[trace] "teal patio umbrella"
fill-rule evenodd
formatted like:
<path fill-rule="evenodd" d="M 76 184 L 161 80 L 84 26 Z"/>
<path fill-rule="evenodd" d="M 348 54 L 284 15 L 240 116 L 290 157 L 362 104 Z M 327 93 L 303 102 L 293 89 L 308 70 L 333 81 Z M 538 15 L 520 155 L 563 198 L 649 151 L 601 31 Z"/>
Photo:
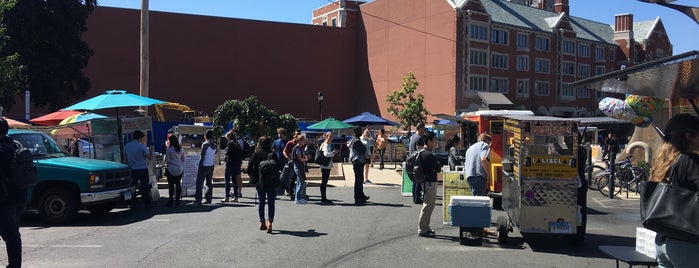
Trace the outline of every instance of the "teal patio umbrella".
<path fill-rule="evenodd" d="M 309 129 L 325 130 L 326 129 L 344 129 L 354 127 L 351 125 L 335 119 L 331 117 L 319 122 L 307 127 Z"/>

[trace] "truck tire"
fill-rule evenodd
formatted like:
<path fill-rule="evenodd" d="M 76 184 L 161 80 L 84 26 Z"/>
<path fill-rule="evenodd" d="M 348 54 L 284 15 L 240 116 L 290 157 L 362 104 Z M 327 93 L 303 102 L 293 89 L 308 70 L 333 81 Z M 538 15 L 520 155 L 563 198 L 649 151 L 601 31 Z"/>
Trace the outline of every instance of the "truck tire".
<path fill-rule="evenodd" d="M 75 192 L 65 187 L 60 187 L 56 188 L 50 188 L 42 192 L 38 205 L 39 214 L 43 221 L 54 224 L 58 224 L 68 222 L 77 215 L 79 208 L 79 201 Z"/>
<path fill-rule="evenodd" d="M 98 205 L 86 206 L 86 209 L 92 213 L 93 214 L 103 215 L 108 213 L 116 206 L 113 204 L 102 204 Z"/>

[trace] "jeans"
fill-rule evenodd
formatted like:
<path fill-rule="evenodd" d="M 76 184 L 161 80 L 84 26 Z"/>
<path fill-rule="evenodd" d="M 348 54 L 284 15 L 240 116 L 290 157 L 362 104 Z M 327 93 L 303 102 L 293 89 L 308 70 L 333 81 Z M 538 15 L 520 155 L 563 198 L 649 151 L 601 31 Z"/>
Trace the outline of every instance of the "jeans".
<path fill-rule="evenodd" d="M 239 166 L 226 166 L 224 174 L 225 197 L 229 197 L 231 187 L 231 183 L 232 184 L 234 196 L 231 197 L 235 197 L 235 195 L 238 191 L 238 187 L 237 178 L 241 173 L 241 167 Z"/>
<path fill-rule="evenodd" d="M 294 170 L 296 174 L 295 198 L 295 202 L 300 200 L 305 199 L 306 186 L 305 182 L 306 176 L 305 174 L 304 163 L 294 162 Z"/>
<path fill-rule="evenodd" d="M 692 267 L 696 267 L 699 262 L 699 244 L 694 244 L 671 238 L 664 238 L 660 235 L 656 235 L 655 241 L 656 247 L 656 254 L 659 267 L 664 268 L 668 268 L 673 267 L 677 268 Z"/>
<path fill-rule="evenodd" d="M 22 249 L 21 236 L 19 230 L 20 220 L 20 216 L 24 208 L 24 203 L 20 204 L 4 204 L 0 205 L 0 236 L 5 242 L 8 259 L 8 267 L 10 268 L 21 267 L 22 259 Z"/>
<path fill-rule="evenodd" d="M 320 187 L 321 199 L 322 200 L 327 200 L 326 195 L 327 186 L 331 169 L 327 169 L 321 168 L 322 179 Z"/>
<path fill-rule="evenodd" d="M 149 183 L 149 178 L 148 169 L 136 169 L 132 171 L 132 186 L 138 186 L 138 188 L 142 197 L 143 201 L 146 206 L 151 206 L 151 189 L 150 191 L 151 186 Z M 134 197 L 133 201 L 134 203 L 136 199 Z"/>
<path fill-rule="evenodd" d="M 214 166 L 200 166 L 198 170 L 196 183 L 195 202 L 201 203 L 202 199 L 202 195 L 203 187 L 205 181 L 208 188 L 207 192 L 205 194 L 206 202 L 211 202 L 212 198 L 212 178 Z"/>
<path fill-rule="evenodd" d="M 166 174 L 168 185 L 169 200 L 173 200 L 173 195 L 175 200 L 179 201 L 181 198 L 181 191 L 182 193 L 181 183 L 182 173 L 178 176 L 171 175 L 166 169 Z"/>
<path fill-rule="evenodd" d="M 379 155 L 380 165 L 380 169 L 383 169 L 384 167 L 384 156 L 386 149 L 387 148 L 382 148 L 384 149 L 378 149 Z"/>
<path fill-rule="evenodd" d="M 422 203 L 423 201 L 422 196 L 423 188 L 422 190 L 422 185 L 419 183 L 413 183 L 412 188 L 412 195 L 414 203 Z"/>
<path fill-rule="evenodd" d="M 258 209 L 258 213 L 260 222 L 265 222 L 264 208 L 266 204 L 268 207 L 268 221 L 273 223 L 275 212 L 276 188 L 272 189 L 266 189 L 257 187 L 257 189 L 259 204 Z"/>
<path fill-rule="evenodd" d="M 419 219 L 418 234 L 424 234 L 430 230 L 430 219 L 435 206 L 436 193 L 437 189 L 437 182 L 423 182 L 424 196 L 424 202 L 421 210 L 419 215 Z"/>
<path fill-rule="evenodd" d="M 355 201 L 359 201 L 364 200 L 365 195 L 363 191 L 363 186 L 364 178 L 363 173 L 365 164 L 357 161 L 353 161 L 352 164 L 354 173 L 355 173 L 354 191 L 354 195 Z"/>
<path fill-rule="evenodd" d="M 485 178 L 481 176 L 471 176 L 467 178 L 467 182 L 469 183 L 471 189 L 472 195 L 473 196 L 485 196 L 486 192 L 486 188 L 485 190 L 486 185 Z"/>

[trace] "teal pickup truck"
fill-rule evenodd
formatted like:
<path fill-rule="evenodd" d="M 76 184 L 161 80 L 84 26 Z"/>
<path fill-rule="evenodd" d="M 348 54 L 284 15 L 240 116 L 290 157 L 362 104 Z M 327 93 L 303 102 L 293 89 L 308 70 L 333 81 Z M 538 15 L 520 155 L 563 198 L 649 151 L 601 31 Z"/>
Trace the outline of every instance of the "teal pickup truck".
<path fill-rule="evenodd" d="M 8 135 L 31 150 L 37 171 L 38 183 L 29 189 L 28 207 L 37 209 L 42 220 L 54 224 L 62 223 L 70 220 L 77 214 L 80 209 L 85 209 L 93 213 L 106 213 L 110 211 L 116 206 L 134 197 L 135 190 L 132 186 L 131 173 L 128 166 L 117 162 L 89 159 L 74 157 L 62 150 L 54 140 L 44 133 L 30 130 L 10 129 Z"/>

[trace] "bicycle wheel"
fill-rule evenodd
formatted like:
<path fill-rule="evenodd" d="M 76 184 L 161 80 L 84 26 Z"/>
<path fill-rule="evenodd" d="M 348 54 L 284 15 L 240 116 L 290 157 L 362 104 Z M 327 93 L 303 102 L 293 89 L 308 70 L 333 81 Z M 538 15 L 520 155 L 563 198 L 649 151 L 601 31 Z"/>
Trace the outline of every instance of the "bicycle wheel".
<path fill-rule="evenodd" d="M 607 170 L 601 166 L 597 165 L 592 165 L 594 166 L 587 167 L 585 171 L 585 177 L 582 179 L 588 179 L 587 174 L 591 171 L 592 171 L 591 176 L 589 179 L 588 188 L 593 190 L 597 190 L 599 189 L 598 184 L 598 178 L 600 177 L 599 174 Z"/>
<path fill-rule="evenodd" d="M 599 192 L 608 197 L 610 196 L 608 184 L 611 175 L 609 174 L 605 174 L 598 177 L 598 188 Z M 622 184 L 620 180 L 618 179 L 614 179 L 614 191 L 613 195 L 616 196 L 620 194 L 621 192 Z"/>
<path fill-rule="evenodd" d="M 639 190 L 639 184 L 644 181 L 648 180 L 648 176 L 644 169 L 636 167 L 634 167 L 635 177 L 628 184 L 628 190 L 636 193 L 640 193 Z"/>

